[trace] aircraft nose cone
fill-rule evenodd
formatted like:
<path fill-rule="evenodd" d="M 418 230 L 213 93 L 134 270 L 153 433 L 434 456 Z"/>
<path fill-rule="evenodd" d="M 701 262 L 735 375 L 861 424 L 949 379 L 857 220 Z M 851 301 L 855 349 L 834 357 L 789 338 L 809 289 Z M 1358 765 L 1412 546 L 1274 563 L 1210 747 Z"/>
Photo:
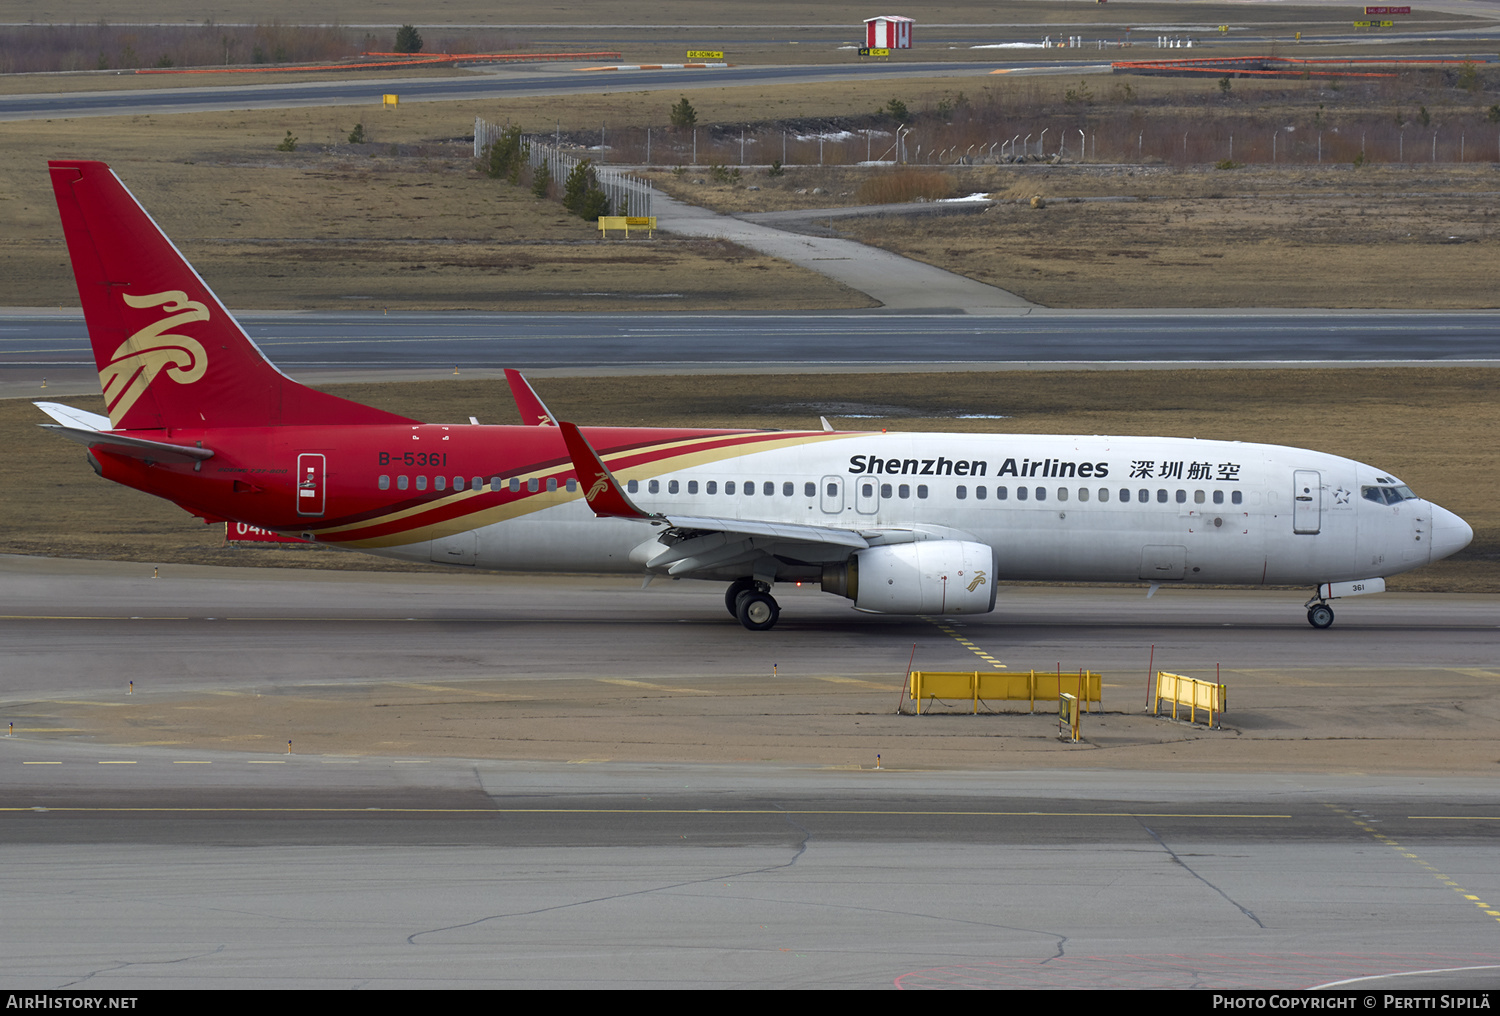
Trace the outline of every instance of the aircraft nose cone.
<path fill-rule="evenodd" d="M 1473 537 L 1473 530 L 1464 520 L 1455 514 L 1437 505 L 1431 505 L 1432 522 L 1431 549 L 1430 561 L 1435 561 L 1448 557 L 1469 545 Z"/>

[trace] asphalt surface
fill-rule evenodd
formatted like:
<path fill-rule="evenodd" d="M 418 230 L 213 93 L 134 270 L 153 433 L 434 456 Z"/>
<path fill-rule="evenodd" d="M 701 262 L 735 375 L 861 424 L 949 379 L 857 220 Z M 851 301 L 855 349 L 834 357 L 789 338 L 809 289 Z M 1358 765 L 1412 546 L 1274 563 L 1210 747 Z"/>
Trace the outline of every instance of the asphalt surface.
<path fill-rule="evenodd" d="M 1493 312 L 1068 312 L 1036 310 L 989 316 L 936 314 L 608 315 L 289 313 L 244 313 L 239 319 L 270 360 L 297 377 L 325 380 L 390 377 L 406 372 L 497 371 L 505 367 L 567 371 L 777 370 L 988 369 L 1056 364 L 1309 364 L 1380 362 L 1493 362 L 1500 358 L 1500 316 Z M 97 380 L 80 314 L 0 311 L 0 395 L 35 396 L 41 378 L 95 388 Z"/>
<path fill-rule="evenodd" d="M 788 590 L 782 625 L 767 635 L 748 634 L 724 614 L 716 586 L 472 574 L 371 575 L 173 567 L 154 580 L 143 565 L 0 557 L 0 708 L 19 722 L 0 742 L 0 841 L 7 881 L 0 964 L 13 988 L 674 986 L 1303 988 L 1360 978 L 1341 992 L 1499 985 L 1500 813 L 1493 777 L 1500 627 L 1493 597 L 1389 596 L 1346 601 L 1331 631 L 1306 626 L 1298 593 L 1005 588 L 996 614 L 964 620 L 962 636 L 1018 665 L 1082 662 L 1107 672 L 1105 712 L 1087 718 L 1084 745 L 1062 745 L 1045 716 L 893 716 L 894 692 L 913 646 L 927 668 L 981 665 L 960 640 L 928 621 L 861 616 L 832 596 Z M 1143 716 L 1137 701 L 1148 650 L 1157 664 L 1201 672 L 1219 658 L 1232 691 L 1227 729 L 1213 732 Z M 248 751 L 240 729 L 286 717 Z M 401 747 L 348 746 L 397 731 Z M 572 739 L 561 756 L 542 747 L 552 733 Z M 493 754 L 455 754 L 453 746 L 489 743 Z M 689 762 L 652 761 L 672 749 L 691 754 Z M 276 747 L 294 727 L 296 755 Z"/>
<path fill-rule="evenodd" d="M 856 66 L 840 64 L 797 66 L 750 66 L 700 70 L 584 72 L 576 65 L 522 65 L 512 68 L 486 68 L 476 73 L 457 77 L 347 81 L 331 80 L 282 85 L 206 86 L 75 93 L 0 95 L 0 121 L 95 116 L 137 115 L 220 110 L 371 104 L 387 93 L 399 94 L 401 103 L 503 98 L 524 95 L 569 95 L 604 91 L 764 85 L 829 81 L 985 75 L 996 69 L 1013 67 L 1032 73 L 1053 71 L 1077 74 L 1100 65 L 1097 53 L 1092 60 L 1060 60 L 1050 67 L 1038 67 L 1033 63 L 905 63 Z"/>

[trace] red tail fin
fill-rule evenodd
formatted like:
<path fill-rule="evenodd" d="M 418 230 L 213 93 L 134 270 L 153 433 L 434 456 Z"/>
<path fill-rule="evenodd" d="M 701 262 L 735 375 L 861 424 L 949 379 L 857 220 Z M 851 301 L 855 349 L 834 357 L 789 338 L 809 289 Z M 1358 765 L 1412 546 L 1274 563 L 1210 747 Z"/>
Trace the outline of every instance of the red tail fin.
<path fill-rule="evenodd" d="M 89 161 L 53 161 L 48 165 L 111 423 L 117 429 L 397 423 L 414 421 L 304 387 L 276 369 L 105 163 Z"/>

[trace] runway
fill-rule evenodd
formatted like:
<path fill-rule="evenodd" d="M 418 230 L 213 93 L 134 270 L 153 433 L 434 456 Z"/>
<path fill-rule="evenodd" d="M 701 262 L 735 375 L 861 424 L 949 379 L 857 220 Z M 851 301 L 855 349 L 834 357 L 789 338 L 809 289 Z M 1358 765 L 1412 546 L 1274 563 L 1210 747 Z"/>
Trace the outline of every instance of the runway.
<path fill-rule="evenodd" d="M 1491 311 L 1422 313 L 1361 311 L 1093 312 L 1035 310 L 1027 313 L 979 317 L 942 314 L 610 315 L 287 313 L 247 312 L 238 318 L 271 361 L 301 379 L 372 378 L 435 371 L 498 371 L 505 367 L 576 372 L 596 370 L 650 372 L 810 369 L 827 370 L 1000 369 L 1048 364 L 1106 366 L 1112 364 L 1213 365 L 1399 362 L 1484 363 L 1500 361 L 1500 317 Z M 4 394 L 32 395 L 40 379 L 74 378 L 93 389 L 98 381 L 80 314 L 0 311 L 0 385 L 11 384 Z"/>
<path fill-rule="evenodd" d="M 798 66 L 745 66 L 706 70 L 637 71 L 606 74 L 580 72 L 579 65 L 547 65 L 485 70 L 452 78 L 392 78 L 385 80 L 332 80 L 286 84 L 182 87 L 70 93 L 0 95 L 0 121 L 320 106 L 371 104 L 387 93 L 399 94 L 401 103 L 485 99 L 498 101 L 517 96 L 559 96 L 623 90 L 648 90 L 765 85 L 852 80 L 981 76 L 1003 68 L 1025 69 L 1028 73 L 1078 73 L 1100 64 L 1099 60 L 1060 60 L 1045 68 L 1030 62 L 855 64 L 851 63 Z"/>
<path fill-rule="evenodd" d="M 1308 628 L 1296 593 L 1005 587 L 996 614 L 963 620 L 962 636 L 1013 666 L 1086 666 L 1106 672 L 1104 712 L 1086 718 L 1084 744 L 1063 744 L 1046 714 L 895 716 L 908 653 L 930 669 L 980 666 L 971 650 L 932 621 L 861 616 L 825 594 L 787 591 L 783 624 L 765 635 L 748 634 L 725 614 L 715 586 L 608 578 L 322 573 L 177 567 L 0 558 L 0 703 L 18 733 L 0 740 L 0 839 L 8 880 L 1 966 L 10 985 L 117 991 L 172 987 L 1126 987 L 1295 988 L 1377 975 L 1358 989 L 1492 987 L 1496 982 L 1500 815 L 1492 785 L 1500 634 L 1493 597 L 1391 596 L 1344 602 L 1334 630 Z M 1208 731 L 1141 714 L 1145 656 L 1199 675 L 1221 660 L 1232 703 L 1225 731 Z"/>

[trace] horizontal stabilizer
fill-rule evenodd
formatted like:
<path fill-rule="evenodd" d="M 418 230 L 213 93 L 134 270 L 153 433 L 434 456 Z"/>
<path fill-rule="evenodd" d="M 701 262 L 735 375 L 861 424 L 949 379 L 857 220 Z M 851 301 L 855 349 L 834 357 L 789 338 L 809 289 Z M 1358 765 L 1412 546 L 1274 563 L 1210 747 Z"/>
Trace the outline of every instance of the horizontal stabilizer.
<path fill-rule="evenodd" d="M 111 423 L 108 417 L 61 404 L 48 402 L 34 402 L 33 404 L 63 426 L 82 430 L 103 431 L 111 429 Z"/>
<path fill-rule="evenodd" d="M 186 446 L 160 442 L 102 431 L 51 424 L 41 424 L 41 428 L 91 448 L 97 448 L 149 461 L 166 462 L 198 462 L 215 456 L 213 450 L 195 446 Z"/>

